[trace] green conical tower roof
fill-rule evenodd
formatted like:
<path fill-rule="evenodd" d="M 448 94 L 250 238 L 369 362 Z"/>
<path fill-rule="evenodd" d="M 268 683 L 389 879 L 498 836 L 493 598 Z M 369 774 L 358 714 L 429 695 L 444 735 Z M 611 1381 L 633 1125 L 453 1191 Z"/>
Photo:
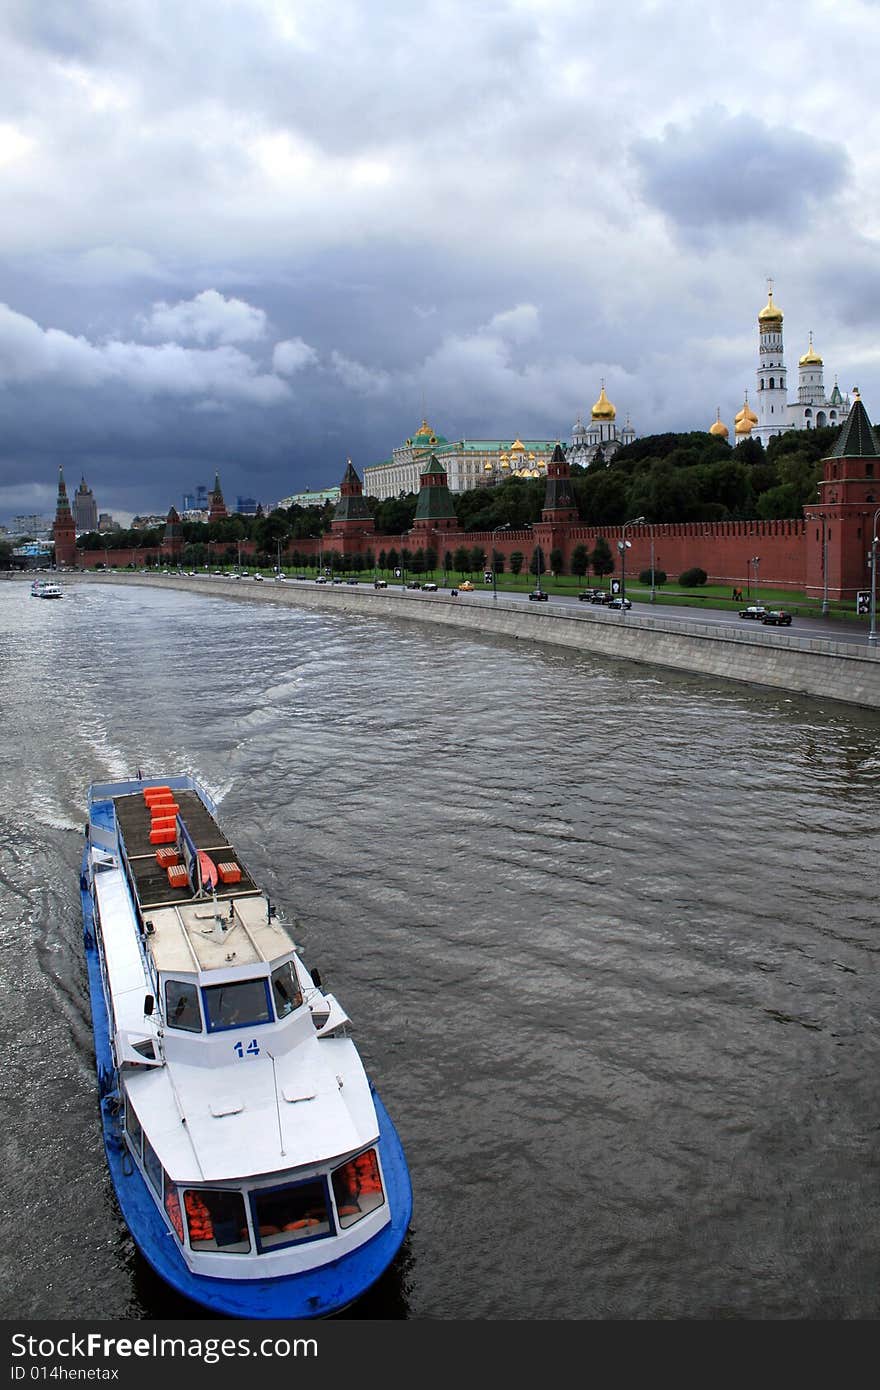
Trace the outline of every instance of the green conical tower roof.
<path fill-rule="evenodd" d="M 433 454 L 428 463 L 422 468 L 420 476 L 420 486 L 414 520 L 447 520 L 456 518 L 455 508 L 446 477 L 446 471 Z M 439 480 L 428 484 L 426 479 L 432 477 Z"/>
<path fill-rule="evenodd" d="M 851 410 L 828 456 L 841 458 L 864 457 L 874 457 L 880 455 L 876 438 L 867 413 L 859 395 L 856 394 Z"/>

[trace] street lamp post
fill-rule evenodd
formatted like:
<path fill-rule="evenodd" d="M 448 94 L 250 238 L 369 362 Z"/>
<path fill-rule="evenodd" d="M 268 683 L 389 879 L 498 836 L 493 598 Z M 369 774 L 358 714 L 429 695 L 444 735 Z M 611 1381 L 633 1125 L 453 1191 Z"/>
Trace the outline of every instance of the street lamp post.
<path fill-rule="evenodd" d="M 621 538 L 617 544 L 621 561 L 621 617 L 625 617 L 626 606 L 625 583 L 625 568 L 626 550 L 631 548 L 632 542 L 626 539 L 626 532 L 629 527 L 645 524 L 645 519 L 642 515 L 627 521 L 623 525 Z"/>
<path fill-rule="evenodd" d="M 821 611 L 823 617 L 827 617 L 829 612 L 828 593 L 828 568 L 827 564 L 828 550 L 827 518 L 825 513 L 814 513 L 807 516 L 808 521 L 820 520 L 822 525 L 821 560 L 823 583 L 823 593 Z"/>
<path fill-rule="evenodd" d="M 880 518 L 880 507 L 874 512 L 871 547 L 871 588 L 870 611 L 870 623 L 868 641 L 873 642 L 877 640 L 876 623 L 876 586 L 877 564 L 877 552 L 880 541 L 877 534 L 878 518 Z"/>
<path fill-rule="evenodd" d="M 755 584 L 756 598 L 758 597 L 759 577 L 759 568 L 760 556 L 753 556 L 750 561 L 750 565 L 754 565 L 755 569 Z"/>
<path fill-rule="evenodd" d="M 493 601 L 497 601 L 497 578 L 495 554 L 494 539 L 498 532 L 509 529 L 510 523 L 505 523 L 494 528 L 492 534 L 492 547 L 491 564 L 493 588 Z"/>
<path fill-rule="evenodd" d="M 650 554 L 651 584 L 650 601 L 653 605 L 655 601 L 655 568 L 654 545 L 654 525 L 650 523 Z"/>

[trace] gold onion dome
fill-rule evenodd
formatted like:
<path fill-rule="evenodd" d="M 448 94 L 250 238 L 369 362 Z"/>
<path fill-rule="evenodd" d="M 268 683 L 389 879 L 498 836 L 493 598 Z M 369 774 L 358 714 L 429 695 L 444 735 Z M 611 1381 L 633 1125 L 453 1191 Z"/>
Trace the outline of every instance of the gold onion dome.
<path fill-rule="evenodd" d="M 729 437 L 729 430 L 725 423 L 721 420 L 719 407 L 717 413 L 717 420 L 710 426 L 709 433 L 714 436 L 725 438 Z"/>
<path fill-rule="evenodd" d="M 601 388 L 600 396 L 593 406 L 591 412 L 592 419 L 609 420 L 614 420 L 616 417 L 616 408 L 608 399 L 606 394 L 604 381 Z"/>
<path fill-rule="evenodd" d="M 525 453 L 525 447 L 521 440 L 517 437 L 511 447 L 511 454 L 516 452 Z"/>
<path fill-rule="evenodd" d="M 799 366 L 812 365 L 823 366 L 823 360 L 819 354 L 815 352 L 813 345 L 812 333 L 810 333 L 808 351 L 799 358 Z"/>
<path fill-rule="evenodd" d="M 768 302 L 758 314 L 758 322 L 759 326 L 777 322 L 781 324 L 783 319 L 783 313 L 780 307 L 773 303 L 773 295 L 772 290 L 768 290 Z"/>
<path fill-rule="evenodd" d="M 758 423 L 758 417 L 750 407 L 748 401 L 748 397 L 746 392 L 743 408 L 735 415 L 735 425 L 747 420 L 750 422 L 750 426 Z"/>

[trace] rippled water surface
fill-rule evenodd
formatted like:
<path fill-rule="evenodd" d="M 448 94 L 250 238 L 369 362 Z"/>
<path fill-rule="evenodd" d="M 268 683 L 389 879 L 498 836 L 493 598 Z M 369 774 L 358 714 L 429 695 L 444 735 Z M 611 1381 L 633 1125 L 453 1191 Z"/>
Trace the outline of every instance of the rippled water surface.
<path fill-rule="evenodd" d="M 880 1312 L 880 1032 L 877 983 L 880 718 L 869 712 L 510 641 L 189 593 L 68 581 L 62 602 L 31 600 L 26 583 L 0 582 L 0 933 L 3 1028 L 2 1140 L 6 1197 L 1 1262 L 3 1315 L 51 1319 L 203 1316 L 157 1281 L 135 1250 L 115 1205 L 101 1144 L 77 880 L 88 783 L 123 775 L 191 771 L 221 800 L 219 817 L 255 875 L 296 920 L 305 955 L 351 1014 L 360 1051 L 397 1124 L 415 1187 L 413 1225 L 397 1264 L 347 1318 L 509 1319 L 876 1318 Z"/>

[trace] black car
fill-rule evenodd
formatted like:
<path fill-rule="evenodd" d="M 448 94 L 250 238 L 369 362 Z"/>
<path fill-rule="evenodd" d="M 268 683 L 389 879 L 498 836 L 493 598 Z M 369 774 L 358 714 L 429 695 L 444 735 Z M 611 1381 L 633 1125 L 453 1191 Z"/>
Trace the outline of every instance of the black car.
<path fill-rule="evenodd" d="M 530 592 L 528 596 L 530 601 L 547 601 L 548 597 L 547 593 L 539 589 L 537 589 Z"/>
<path fill-rule="evenodd" d="M 627 610 L 631 609 L 632 605 L 631 600 L 619 596 L 615 596 L 608 600 L 607 605 L 610 609 L 620 610 L 622 609 Z"/>
<path fill-rule="evenodd" d="M 771 610 L 764 611 L 761 617 L 761 623 L 771 625 L 783 625 L 790 626 L 792 622 L 792 614 L 783 610 Z"/>
<path fill-rule="evenodd" d="M 599 601 L 596 596 L 602 591 L 591 589 L 587 589 L 578 593 L 578 601 L 589 602 Z"/>
<path fill-rule="evenodd" d="M 762 620 L 767 610 L 763 605 L 751 605 L 738 613 L 741 619 L 747 619 Z"/>
<path fill-rule="evenodd" d="M 594 590 L 590 601 L 593 603 L 605 605 L 611 601 L 612 595 L 603 590 Z"/>
<path fill-rule="evenodd" d="M 405 588 L 412 590 L 420 590 L 422 586 L 419 581 L 408 581 Z"/>

